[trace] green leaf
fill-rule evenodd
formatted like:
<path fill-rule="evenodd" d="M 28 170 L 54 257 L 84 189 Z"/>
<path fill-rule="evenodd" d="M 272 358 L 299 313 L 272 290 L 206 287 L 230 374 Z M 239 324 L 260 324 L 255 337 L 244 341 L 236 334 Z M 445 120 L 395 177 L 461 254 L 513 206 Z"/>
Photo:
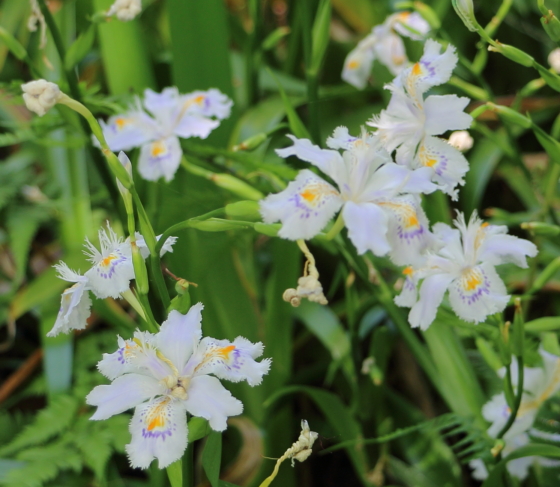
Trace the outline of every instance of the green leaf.
<path fill-rule="evenodd" d="M 229 47 L 230 41 L 226 5 L 222 0 L 169 0 L 167 4 L 172 56 L 172 76 L 174 84 L 183 92 L 212 88 L 217 88 L 228 96 L 233 98 L 232 76 L 229 53 Z M 233 117 L 221 123 L 220 127 L 207 140 L 216 142 L 223 146 L 227 141 L 227 136 L 233 123 Z"/>
<path fill-rule="evenodd" d="M 47 407 L 39 412 L 33 422 L 29 425 L 10 443 L 0 449 L 0 456 L 5 456 L 10 455 L 17 451 L 27 447 L 40 444 L 65 430 L 69 427 L 73 420 L 78 407 L 78 401 L 73 397 L 64 395 L 60 395 L 53 398 Z"/>
<path fill-rule="evenodd" d="M 310 139 L 311 137 L 305 126 L 298 115 L 280 83 L 276 80 L 280 94 L 282 98 L 284 106 L 291 132 L 298 138 L 305 138 Z M 271 76 L 275 76 L 270 72 Z"/>
<path fill-rule="evenodd" d="M 95 40 L 95 27 L 92 23 L 89 28 L 76 39 L 69 48 L 66 54 L 65 63 L 65 69 L 70 70 L 76 65 L 87 55 L 92 48 Z"/>
<path fill-rule="evenodd" d="M 172 487 L 183 487 L 183 474 L 182 459 L 180 459 L 170 465 L 166 468 L 167 473 L 171 486 Z"/>
<path fill-rule="evenodd" d="M 315 303 L 304 301 L 299 307 L 294 309 L 294 315 L 301 319 L 309 331 L 314 334 L 329 351 L 335 361 L 341 364 L 348 379 L 351 383 L 355 383 L 357 380 L 354 368 L 350 354 L 351 348 L 350 339 L 346 331 L 333 311 L 328 307 Z"/>
<path fill-rule="evenodd" d="M 560 317 L 543 317 L 530 321 L 525 324 L 524 328 L 526 332 L 537 333 L 555 331 L 560 330 Z"/>
<path fill-rule="evenodd" d="M 131 89 L 140 94 L 145 88 L 155 88 L 155 81 L 150 66 L 149 59 L 146 54 L 145 42 L 139 21 L 137 19 L 127 22 L 123 22 L 115 20 L 98 24 L 99 40 L 104 67 L 104 71 L 111 94 L 127 94 Z M 112 4 L 114 0 L 93 0 L 96 10 L 107 10 Z"/>
<path fill-rule="evenodd" d="M 10 239 L 10 245 L 15 262 L 16 270 L 16 274 L 14 278 L 14 284 L 17 286 L 23 279 L 25 275 L 31 242 L 41 223 L 49 217 L 48 213 L 44 208 L 38 207 L 27 207 L 21 206 L 10 209 L 6 223 Z"/>
<path fill-rule="evenodd" d="M 10 33 L 4 27 L 0 26 L 0 38 L 12 53 L 20 60 L 24 60 L 28 58 L 28 54 L 26 50 L 22 44 Z"/>
<path fill-rule="evenodd" d="M 345 441 L 355 440 L 359 442 L 363 438 L 359 424 L 355 420 L 347 407 L 342 402 L 339 397 L 332 393 L 327 391 L 312 387 L 302 386 L 290 386 L 281 389 L 274 393 L 265 401 L 264 405 L 267 409 L 284 396 L 299 393 L 304 394 L 311 398 L 316 405 L 322 412 L 328 422 L 336 434 L 338 439 Z M 346 451 L 356 471 L 364 484 L 369 486 L 369 482 L 365 478 L 368 471 L 367 459 L 363 448 L 354 446 L 347 446 Z"/>
<path fill-rule="evenodd" d="M 192 417 L 188 423 L 188 442 L 191 443 L 204 437 L 208 435 L 212 431 L 207 420 L 203 418 L 197 417 Z"/>
<path fill-rule="evenodd" d="M 220 432 L 212 431 L 208 436 L 202 455 L 202 466 L 212 487 L 219 487 L 219 482 L 222 447 L 222 433 Z"/>
<path fill-rule="evenodd" d="M 312 30 L 312 47 L 311 64 L 309 68 L 309 71 L 316 74 L 319 72 L 329 41 L 330 35 L 331 11 L 332 13 L 331 0 L 321 0 L 316 15 Z"/>

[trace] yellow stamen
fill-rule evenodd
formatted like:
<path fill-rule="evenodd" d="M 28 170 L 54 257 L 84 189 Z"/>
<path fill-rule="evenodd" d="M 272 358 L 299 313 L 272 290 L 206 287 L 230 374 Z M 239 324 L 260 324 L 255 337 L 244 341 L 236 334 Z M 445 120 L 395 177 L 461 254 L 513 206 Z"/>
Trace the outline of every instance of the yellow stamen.
<path fill-rule="evenodd" d="M 349 68 L 347 69 L 357 69 L 360 65 L 359 61 L 353 60 L 349 62 L 347 67 Z"/>

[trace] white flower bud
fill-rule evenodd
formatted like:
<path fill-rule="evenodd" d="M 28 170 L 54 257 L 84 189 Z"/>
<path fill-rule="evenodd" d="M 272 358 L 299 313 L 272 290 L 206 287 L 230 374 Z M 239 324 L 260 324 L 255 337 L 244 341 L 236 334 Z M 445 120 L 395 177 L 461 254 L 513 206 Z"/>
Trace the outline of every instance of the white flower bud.
<path fill-rule="evenodd" d="M 58 86 L 54 83 L 42 79 L 40 80 L 32 81 L 22 85 L 23 94 L 23 98 L 28 109 L 42 116 L 56 104 L 63 95 Z"/>
<path fill-rule="evenodd" d="M 471 148 L 472 148 L 474 142 L 468 131 L 464 130 L 459 131 L 455 131 L 450 135 L 448 143 L 457 149 L 462 152 L 465 152 Z"/>
<path fill-rule="evenodd" d="M 552 51 L 551 52 L 548 57 L 548 62 L 555 72 L 560 74 L 560 48 L 557 48 Z"/>
<path fill-rule="evenodd" d="M 109 16 L 116 16 L 118 20 L 124 21 L 128 21 L 132 20 L 140 13 L 142 9 L 141 0 L 116 0 L 114 4 L 110 8 L 106 15 Z"/>

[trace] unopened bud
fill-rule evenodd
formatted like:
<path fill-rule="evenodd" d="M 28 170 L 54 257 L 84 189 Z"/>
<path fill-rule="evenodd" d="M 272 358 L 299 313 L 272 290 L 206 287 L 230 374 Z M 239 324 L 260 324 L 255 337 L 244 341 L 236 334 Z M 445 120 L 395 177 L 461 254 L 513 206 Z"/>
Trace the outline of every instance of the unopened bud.
<path fill-rule="evenodd" d="M 532 121 L 520 113 L 508 107 L 500 105 L 496 105 L 492 103 L 488 103 L 487 105 L 490 110 L 502 116 L 506 120 L 527 129 L 532 127 Z"/>
<path fill-rule="evenodd" d="M 133 209 L 132 196 L 129 190 L 122 184 L 118 178 L 116 178 L 117 186 L 123 198 L 125 205 L 127 213 L 133 213 Z M 130 161 L 127 155 L 122 151 L 118 154 L 118 159 L 127 172 L 129 176 L 132 182 L 132 166 Z"/>
<path fill-rule="evenodd" d="M 27 108 L 40 116 L 44 115 L 59 101 L 63 94 L 55 83 L 49 82 L 41 78 L 40 80 L 32 81 L 22 85 L 23 97 Z"/>
<path fill-rule="evenodd" d="M 124 21 L 128 21 L 132 20 L 140 13 L 142 9 L 141 0 L 116 0 L 107 12 L 106 16 L 116 16 L 118 20 Z"/>
<path fill-rule="evenodd" d="M 524 66 L 528 67 L 532 67 L 535 61 L 533 57 L 521 50 L 515 47 L 505 44 L 496 41 L 495 45 L 489 45 L 488 48 L 489 51 L 497 52 L 514 61 Z"/>
<path fill-rule="evenodd" d="M 455 131 L 450 135 L 449 140 L 449 144 L 457 149 L 462 152 L 465 152 L 472 148 L 474 142 L 472 136 L 470 136 L 469 132 L 465 130 Z"/>
<path fill-rule="evenodd" d="M 237 219 L 252 221 L 257 221 L 261 219 L 258 202 L 254 201 L 241 201 L 229 204 L 225 206 L 225 212 L 227 216 L 232 218 Z"/>
<path fill-rule="evenodd" d="M 255 149 L 261 145 L 267 138 L 267 133 L 258 133 L 235 146 L 231 149 L 235 152 L 238 151 L 250 151 Z"/>
<path fill-rule="evenodd" d="M 504 440 L 500 439 L 496 441 L 496 442 L 492 449 L 490 451 L 493 457 L 497 457 L 504 448 L 505 444 Z"/>
<path fill-rule="evenodd" d="M 243 228 L 249 228 L 249 226 L 244 224 L 240 222 L 236 222 L 223 219 L 213 218 L 209 218 L 211 219 L 201 221 L 193 220 L 189 222 L 189 227 L 197 229 L 203 231 L 211 232 L 215 232 L 233 230 Z"/>
<path fill-rule="evenodd" d="M 266 224 L 258 222 L 254 224 L 254 230 L 258 232 L 259 233 L 266 235 L 270 237 L 276 237 L 281 228 L 281 224 Z"/>
<path fill-rule="evenodd" d="M 233 193 L 245 199 L 257 201 L 263 198 L 264 196 L 261 192 L 251 186 L 243 181 L 235 177 L 228 174 L 213 174 L 210 178 L 216 185 Z"/>
<path fill-rule="evenodd" d="M 175 285 L 175 289 L 178 295 L 174 298 L 171 301 L 168 311 L 175 310 L 182 314 L 186 314 L 191 306 L 191 299 L 188 290 L 190 283 L 184 279 L 179 279 Z"/>
<path fill-rule="evenodd" d="M 465 25 L 470 31 L 475 32 L 477 31 L 477 22 L 474 13 L 474 6 L 472 0 L 452 0 L 452 4 L 457 14 L 461 19 Z"/>
<path fill-rule="evenodd" d="M 541 222 L 525 222 L 520 224 L 521 228 L 529 231 L 533 234 L 537 235 L 550 236 L 556 236 L 560 234 L 560 227 L 555 225 L 550 224 Z"/>
<path fill-rule="evenodd" d="M 548 10 L 548 13 L 541 18 L 541 23 L 545 31 L 552 40 L 556 42 L 560 41 L 560 21 L 551 10 Z"/>
<path fill-rule="evenodd" d="M 145 295 L 149 292 L 149 285 L 147 271 L 144 259 L 135 241 L 132 241 L 131 244 L 132 253 L 132 257 L 135 275 L 136 287 L 139 293 Z"/>

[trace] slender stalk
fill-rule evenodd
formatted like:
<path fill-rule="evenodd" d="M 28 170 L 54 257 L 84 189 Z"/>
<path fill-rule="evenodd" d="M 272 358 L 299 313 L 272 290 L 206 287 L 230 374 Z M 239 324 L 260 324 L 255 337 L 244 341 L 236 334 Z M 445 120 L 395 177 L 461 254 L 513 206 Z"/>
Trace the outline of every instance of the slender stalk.
<path fill-rule="evenodd" d="M 301 28 L 303 43 L 304 58 L 306 70 L 307 91 L 309 120 L 309 129 L 312 139 L 316 144 L 320 144 L 320 129 L 318 105 L 318 73 L 311 71 L 312 57 L 312 40 L 311 35 L 312 31 L 311 6 L 310 0 L 300 0 L 299 4 L 300 8 L 299 14 L 301 18 Z"/>
<path fill-rule="evenodd" d="M 344 227 L 344 221 L 342 212 L 340 212 L 338 217 L 337 219 L 331 228 L 328 232 L 325 237 L 327 240 L 331 240 L 337 236 Z"/>
<path fill-rule="evenodd" d="M 514 423 L 516 419 L 521 403 L 523 393 L 524 377 L 524 361 L 522 355 L 515 357 L 517 358 L 518 372 L 517 389 L 516 393 L 515 400 L 512 410 L 507 422 L 497 436 L 497 440 L 503 438 L 504 436 Z M 511 380 L 511 374 L 508 374 L 508 382 L 510 387 L 512 387 Z"/>
<path fill-rule="evenodd" d="M 513 0 L 504 0 L 501 5 L 496 14 L 486 26 L 484 29 L 487 34 L 492 37 L 498 28 L 501 24 L 508 13 L 513 3 Z"/>
<path fill-rule="evenodd" d="M 255 58 L 257 49 L 259 18 L 259 6 L 260 2 L 257 0 L 249 0 L 248 4 L 251 20 L 251 30 L 248 35 L 246 47 L 245 63 L 246 81 L 246 87 L 247 105 L 251 106 L 255 104 L 258 98 L 258 77 L 255 68 Z"/>

